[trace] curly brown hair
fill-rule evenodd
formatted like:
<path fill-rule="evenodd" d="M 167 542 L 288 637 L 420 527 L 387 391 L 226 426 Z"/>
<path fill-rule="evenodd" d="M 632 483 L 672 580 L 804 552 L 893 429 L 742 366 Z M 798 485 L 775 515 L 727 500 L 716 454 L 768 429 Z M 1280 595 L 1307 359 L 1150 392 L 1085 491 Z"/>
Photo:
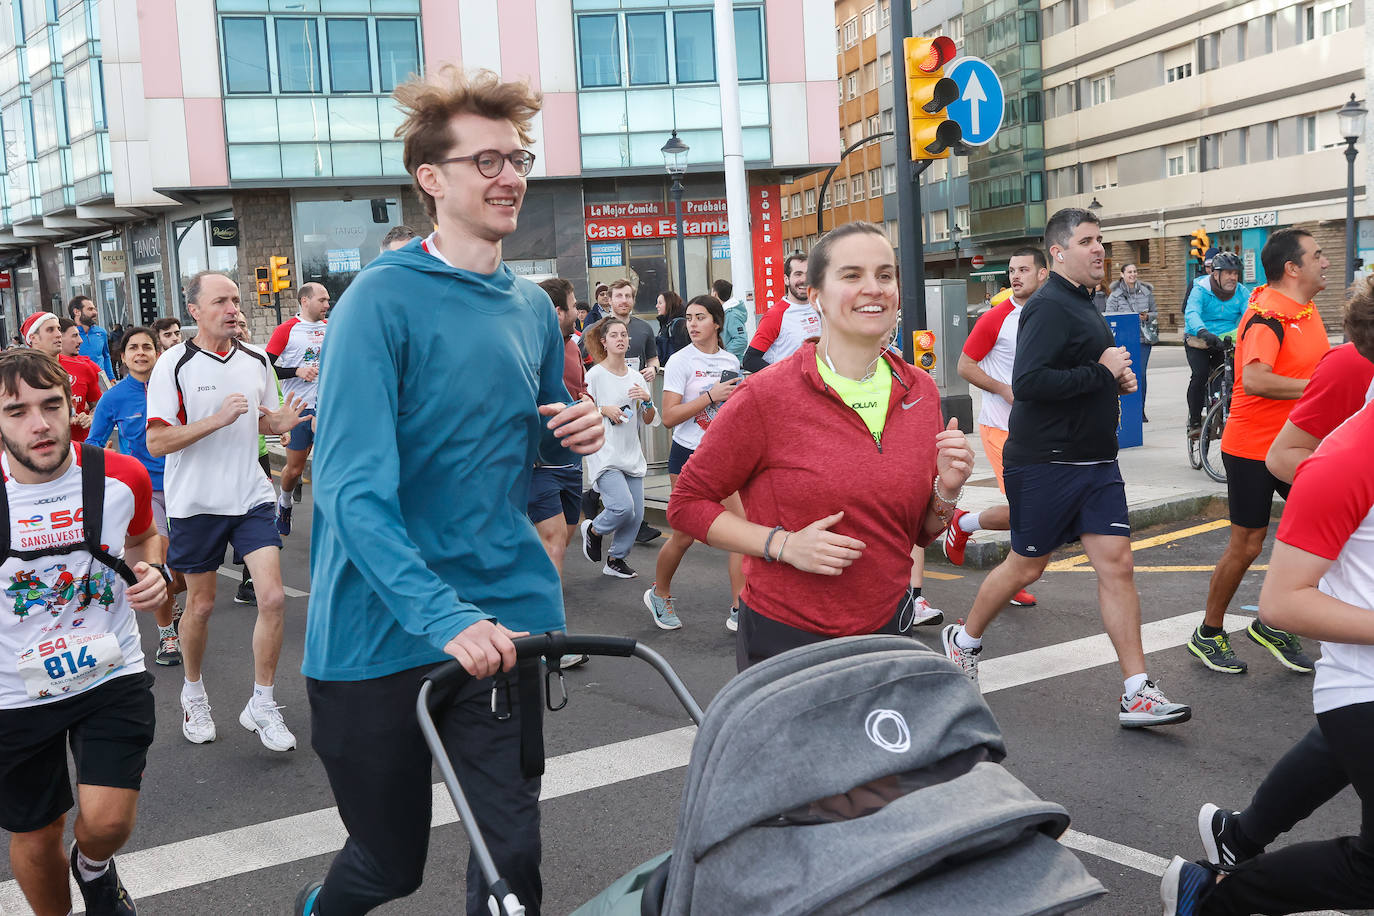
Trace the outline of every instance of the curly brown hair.
<path fill-rule="evenodd" d="M 457 141 L 452 132 L 451 123 L 455 115 L 469 113 L 492 119 L 505 119 L 512 123 L 522 144 L 528 145 L 532 141 L 531 122 L 542 106 L 542 95 L 532 90 L 527 82 L 503 82 L 497 74 L 484 69 L 469 74 L 452 65 L 446 65 L 433 73 L 407 81 L 396 88 L 394 98 L 405 115 L 395 134 L 403 143 L 403 158 L 406 171 L 412 175 L 415 191 L 431 220 L 436 219 L 436 202 L 420 185 L 416 173 L 419 166 L 443 158 Z"/>

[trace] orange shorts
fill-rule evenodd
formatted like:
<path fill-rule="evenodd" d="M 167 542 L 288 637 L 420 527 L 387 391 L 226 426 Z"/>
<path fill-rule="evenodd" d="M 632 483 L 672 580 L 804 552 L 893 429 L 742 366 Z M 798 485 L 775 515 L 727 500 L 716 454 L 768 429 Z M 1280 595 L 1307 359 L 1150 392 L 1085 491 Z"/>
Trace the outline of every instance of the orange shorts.
<path fill-rule="evenodd" d="M 1005 488 L 1003 480 L 1003 450 L 1009 434 L 1007 430 L 980 424 L 979 429 L 982 446 L 985 454 L 994 471 L 1000 489 L 1005 495 Z"/>

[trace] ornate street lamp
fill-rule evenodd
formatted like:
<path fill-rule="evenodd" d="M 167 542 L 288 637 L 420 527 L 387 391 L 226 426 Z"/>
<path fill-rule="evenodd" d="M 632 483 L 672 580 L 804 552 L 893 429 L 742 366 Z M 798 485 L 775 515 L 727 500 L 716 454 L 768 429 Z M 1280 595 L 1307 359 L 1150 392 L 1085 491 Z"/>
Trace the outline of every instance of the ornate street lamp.
<path fill-rule="evenodd" d="M 687 171 L 689 146 L 679 138 L 674 128 L 669 139 L 661 149 L 666 170 L 672 180 L 671 192 L 675 203 L 679 293 L 683 298 L 687 298 L 687 289 L 682 205 L 684 189 L 681 180 Z"/>
<path fill-rule="evenodd" d="M 1367 111 L 1364 105 L 1357 101 L 1353 92 L 1348 102 L 1337 111 L 1340 133 L 1347 143 L 1345 154 L 1348 165 L 1346 212 L 1346 290 L 1354 283 L 1356 243 L 1356 228 L 1354 210 L 1356 143 L 1364 134 Z"/>

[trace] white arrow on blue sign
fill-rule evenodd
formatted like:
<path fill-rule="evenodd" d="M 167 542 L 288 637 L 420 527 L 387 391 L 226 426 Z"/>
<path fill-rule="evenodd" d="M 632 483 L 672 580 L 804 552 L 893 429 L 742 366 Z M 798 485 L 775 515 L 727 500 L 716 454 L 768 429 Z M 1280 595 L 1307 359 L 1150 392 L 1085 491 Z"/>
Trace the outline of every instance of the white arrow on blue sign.
<path fill-rule="evenodd" d="M 963 133 L 963 142 L 973 146 L 986 145 L 1001 128 L 1004 113 L 1005 97 L 1001 82 L 993 69 L 982 59 L 974 57 L 962 57 L 945 67 L 945 75 L 956 83 L 959 89 L 959 98 L 946 107 L 948 117 L 960 125 Z"/>

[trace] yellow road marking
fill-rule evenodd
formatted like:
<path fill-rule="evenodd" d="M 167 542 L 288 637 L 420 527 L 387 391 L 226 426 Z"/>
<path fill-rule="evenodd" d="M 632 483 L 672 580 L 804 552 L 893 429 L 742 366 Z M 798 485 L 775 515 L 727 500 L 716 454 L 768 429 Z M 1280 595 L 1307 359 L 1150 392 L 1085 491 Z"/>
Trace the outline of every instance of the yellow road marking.
<path fill-rule="evenodd" d="M 1167 566 L 1134 566 L 1135 573 L 1176 572 L 1210 572 L 1214 570 L 1214 566 L 1165 565 Z M 1057 571 L 1082 572 L 1093 571 L 1090 566 L 1077 566 Z M 1249 566 L 1249 571 L 1267 571 L 1269 567 L 1266 563 Z"/>
<path fill-rule="evenodd" d="M 1131 551 L 1137 551 L 1217 530 L 1229 526 L 1230 521 L 1221 519 L 1169 533 L 1158 535 L 1131 542 Z M 1079 554 L 1068 558 L 1050 563 L 1046 568 L 1046 572 L 1070 571 L 1089 562 L 1087 554 Z"/>
<path fill-rule="evenodd" d="M 961 575 L 951 574 L 928 570 L 923 574 L 927 578 L 944 581 L 957 580 L 964 577 Z"/>

